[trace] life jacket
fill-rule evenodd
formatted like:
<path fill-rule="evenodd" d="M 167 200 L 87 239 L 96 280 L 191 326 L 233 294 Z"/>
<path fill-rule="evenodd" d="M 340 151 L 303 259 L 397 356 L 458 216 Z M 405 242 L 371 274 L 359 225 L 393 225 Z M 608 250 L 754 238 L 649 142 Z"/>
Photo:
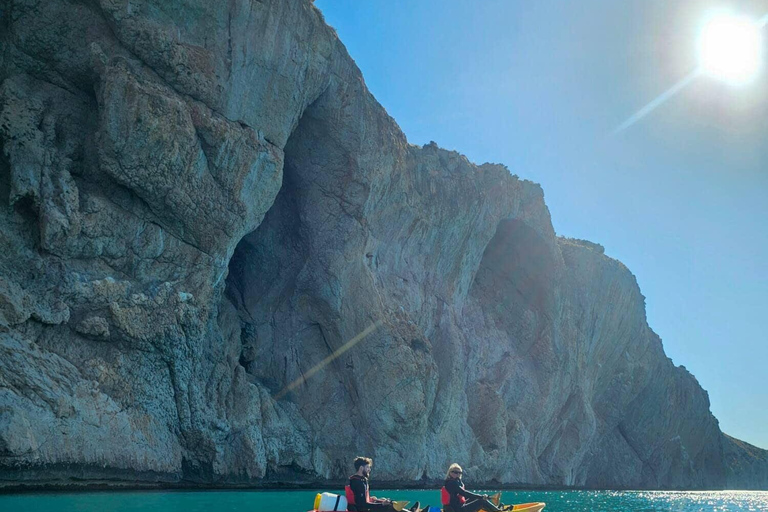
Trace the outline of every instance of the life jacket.
<path fill-rule="evenodd" d="M 443 486 L 441 490 L 441 502 L 443 506 L 451 505 L 450 504 L 450 495 L 445 486 Z"/>
<path fill-rule="evenodd" d="M 351 506 L 355 508 L 358 504 L 355 501 L 355 496 L 350 484 L 345 485 L 345 494 L 347 499 L 348 509 Z M 369 489 L 367 484 L 365 487 L 365 502 L 370 503 Z M 365 479 L 355 474 L 355 475 L 350 476 L 350 480 L 355 479 L 365 481 Z"/>
<path fill-rule="evenodd" d="M 443 506 L 447 506 L 451 504 L 451 496 L 445 485 L 441 488 L 441 502 Z M 457 497 L 459 501 L 462 505 L 466 502 L 466 498 L 462 495 L 458 495 Z"/>

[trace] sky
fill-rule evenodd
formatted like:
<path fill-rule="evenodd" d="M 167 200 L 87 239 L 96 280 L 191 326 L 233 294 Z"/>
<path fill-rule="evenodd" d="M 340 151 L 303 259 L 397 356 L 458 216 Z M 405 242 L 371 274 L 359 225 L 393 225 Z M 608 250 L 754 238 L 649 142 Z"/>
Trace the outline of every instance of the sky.
<path fill-rule="evenodd" d="M 768 13 L 768 0 L 733 2 L 705 0 L 582 0 L 575 2 L 555 0 L 315 0 L 329 24 L 333 26 L 362 71 L 368 88 L 398 123 L 412 144 L 435 143 L 460 152 L 476 163 L 505 163 L 513 174 L 542 184 L 557 234 L 600 242 L 608 255 L 623 262 L 636 277 L 646 300 L 648 323 L 661 337 L 667 354 L 675 364 L 685 366 L 709 393 L 712 409 L 724 432 L 768 450 L 768 123 L 768 65 L 753 83 L 738 88 L 708 77 L 698 77 L 673 98 L 625 131 L 613 133 L 626 119 L 698 67 L 696 43 L 704 21 L 713 9 L 728 8 L 757 19 Z"/>

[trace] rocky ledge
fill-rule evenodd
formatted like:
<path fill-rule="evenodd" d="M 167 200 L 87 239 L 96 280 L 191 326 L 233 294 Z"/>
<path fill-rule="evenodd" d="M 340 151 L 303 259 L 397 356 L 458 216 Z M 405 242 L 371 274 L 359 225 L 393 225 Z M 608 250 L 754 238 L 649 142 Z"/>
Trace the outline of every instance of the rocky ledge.
<path fill-rule="evenodd" d="M 1 0 L 0 5 L 0 141 L 0 480 L 5 486 L 80 482 L 206 485 L 263 485 L 334 480 L 348 475 L 350 457 L 360 453 L 374 457 L 379 481 L 439 480 L 449 462 L 460 461 L 478 483 L 623 488 L 768 488 L 766 452 L 721 434 L 706 393 L 683 367 L 674 367 L 645 318 L 644 299 L 632 274 L 597 244 L 555 236 L 541 188 L 494 164 L 475 165 L 459 154 L 430 145 L 414 147 L 368 91 L 360 72 L 318 10 L 308 0 L 88 0 Z"/>

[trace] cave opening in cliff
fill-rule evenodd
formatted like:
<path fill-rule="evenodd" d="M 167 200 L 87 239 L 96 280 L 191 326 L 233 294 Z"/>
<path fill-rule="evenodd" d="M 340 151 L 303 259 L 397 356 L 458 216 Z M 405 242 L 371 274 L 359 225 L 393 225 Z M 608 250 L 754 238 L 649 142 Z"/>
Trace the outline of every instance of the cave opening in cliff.
<path fill-rule="evenodd" d="M 274 325 L 276 315 L 290 316 L 289 300 L 301 262 L 305 257 L 301 248 L 299 219 L 294 188 L 290 174 L 287 154 L 282 186 L 273 204 L 256 230 L 246 235 L 238 244 L 229 263 L 229 269 L 225 289 L 225 296 L 236 308 L 240 325 L 241 352 L 239 362 L 251 376 L 256 378 L 274 394 L 280 389 L 280 379 L 270 372 L 265 372 L 257 368 L 257 362 L 260 358 L 264 343 L 270 336 L 270 326 Z"/>
<path fill-rule="evenodd" d="M 242 238 L 231 257 L 225 287 L 225 298 L 235 307 L 240 325 L 241 351 L 239 361 L 251 379 L 268 389 L 273 396 L 277 395 L 290 377 L 289 367 L 296 365 L 296 354 L 289 350 L 280 352 L 280 341 L 290 336 L 322 338 L 318 324 L 306 324 L 297 319 L 295 297 L 300 275 L 309 257 L 300 211 L 303 191 L 301 187 L 298 167 L 301 153 L 311 151 L 317 141 L 307 145 L 306 118 L 302 118 L 288 139 L 284 151 L 283 177 L 281 187 L 273 203 L 256 229 Z"/>
<path fill-rule="evenodd" d="M 551 249 L 537 232 L 523 221 L 516 219 L 508 219 L 500 222 L 494 235 L 485 250 L 469 294 L 479 302 L 485 310 L 495 310 L 496 328 L 509 333 L 512 341 L 525 353 L 539 338 L 549 321 L 554 305 L 555 260 Z"/>

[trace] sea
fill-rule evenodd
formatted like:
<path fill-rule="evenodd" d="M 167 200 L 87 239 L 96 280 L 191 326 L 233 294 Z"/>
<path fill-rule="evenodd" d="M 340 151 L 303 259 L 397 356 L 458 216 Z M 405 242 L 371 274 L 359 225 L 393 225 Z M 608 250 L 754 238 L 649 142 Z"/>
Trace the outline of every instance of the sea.
<path fill-rule="evenodd" d="M 4 494 L 0 495 L 0 512 L 222 512 L 226 511 L 259 512 L 306 512 L 312 509 L 316 491 L 297 491 L 235 490 L 207 491 L 149 491 Z M 743 511 L 768 512 L 768 492 L 742 491 L 698 491 L 694 492 L 644 491 L 503 491 L 502 503 L 546 502 L 545 512 L 658 512 Z M 439 506 L 439 490 L 376 490 L 372 494 L 397 500 L 419 501 L 423 505 Z M 482 493 L 492 494 L 497 491 L 487 490 Z M 333 492 L 335 489 L 323 489 L 319 491 Z"/>

